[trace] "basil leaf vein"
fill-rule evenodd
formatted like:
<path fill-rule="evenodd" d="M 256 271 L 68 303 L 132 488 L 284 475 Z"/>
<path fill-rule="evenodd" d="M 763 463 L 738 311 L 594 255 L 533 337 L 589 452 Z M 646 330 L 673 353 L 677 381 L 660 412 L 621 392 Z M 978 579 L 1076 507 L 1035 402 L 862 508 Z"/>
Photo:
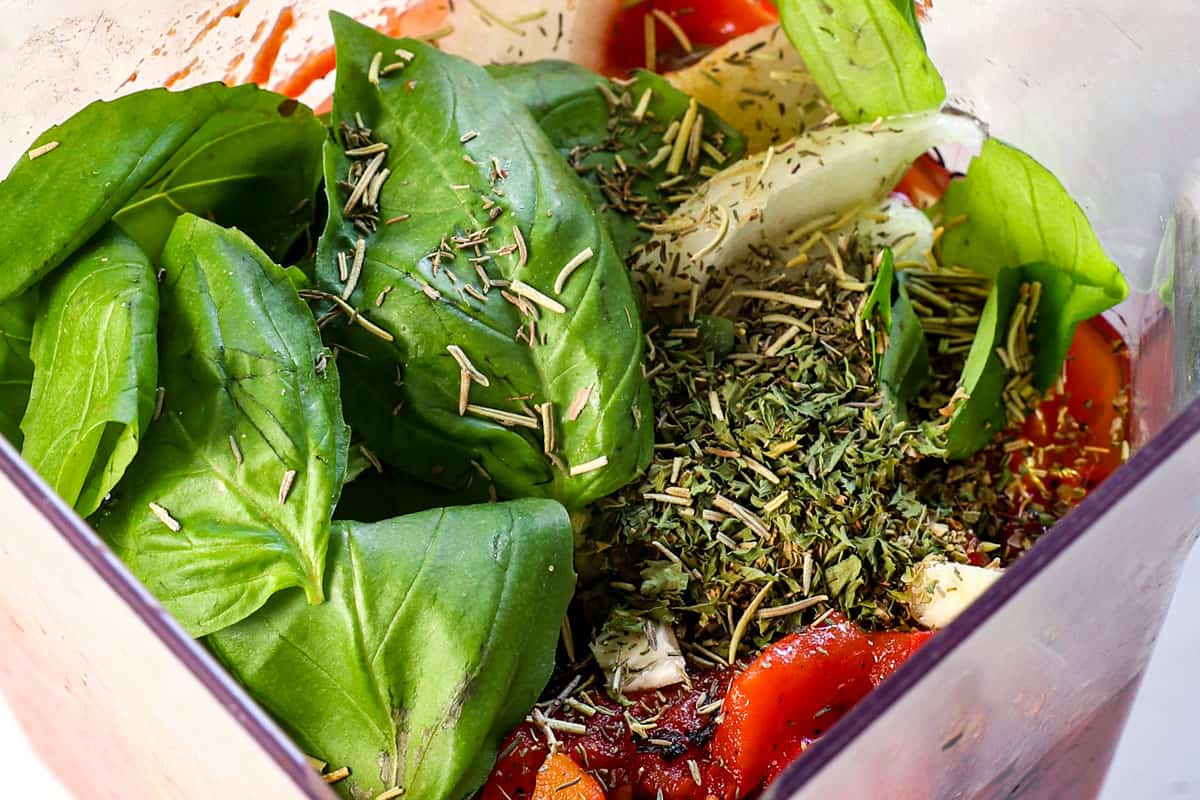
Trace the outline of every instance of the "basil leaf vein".
<path fill-rule="evenodd" d="M 115 493 L 115 501 L 95 518 L 96 527 L 131 568 L 193 635 L 202 636 L 245 618 L 281 588 L 301 586 L 310 602 L 320 602 L 331 515 L 345 477 L 349 431 L 342 421 L 336 366 L 326 358 L 312 317 L 285 273 L 243 234 L 185 214 L 176 225 L 164 249 L 160 320 L 161 382 L 166 391 L 162 416 L 148 428 L 138 455 Z"/>
<path fill-rule="evenodd" d="M 25 436 L 21 455 L 42 475 L 61 498 L 86 517 L 97 509 L 133 460 L 153 412 L 156 400 L 158 296 L 154 268 L 142 250 L 116 227 L 108 227 L 40 287 L 42 303 L 33 331 L 31 353 L 34 369 L 29 405 L 21 424 Z"/>

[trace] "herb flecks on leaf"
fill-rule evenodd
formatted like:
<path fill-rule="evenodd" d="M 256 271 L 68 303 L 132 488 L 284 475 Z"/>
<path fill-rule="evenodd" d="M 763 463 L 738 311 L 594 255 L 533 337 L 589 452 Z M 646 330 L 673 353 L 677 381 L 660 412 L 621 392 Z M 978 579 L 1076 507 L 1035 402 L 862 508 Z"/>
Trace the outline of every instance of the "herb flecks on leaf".
<path fill-rule="evenodd" d="M 337 370 L 321 344 L 311 313 L 296 293 L 287 275 L 243 234 L 185 214 L 176 225 L 164 251 L 159 336 L 162 345 L 160 382 L 165 391 L 161 415 L 145 432 L 138 455 L 115 492 L 114 504 L 101 509 L 94 521 L 97 529 L 143 582 L 193 635 L 202 636 L 246 618 L 278 590 L 301 586 L 310 602 L 320 602 L 331 516 L 346 470 L 348 431 L 342 420 Z"/>
<path fill-rule="evenodd" d="M 503 88 L 525 105 L 551 141 L 586 182 L 598 211 L 608 220 L 619 251 L 626 256 L 634 246 L 648 239 L 652 227 L 663 222 L 674 207 L 703 181 L 724 166 L 736 162 L 746 150 L 743 136 L 702 105 L 691 111 L 692 99 L 659 75 L 639 69 L 629 81 L 608 80 L 578 65 L 557 60 L 496 66 L 488 68 Z M 677 146 L 684 155 L 677 165 L 670 159 Z"/>
<path fill-rule="evenodd" d="M 941 263 L 965 266 L 990 277 L 1006 269 L 1025 268 L 1029 278 L 1043 284 L 1039 315 L 1031 329 L 1034 364 L 1034 386 L 1043 392 L 1056 382 L 1077 325 L 1111 307 L 1128 296 L 1128 286 L 1118 267 L 1105 253 L 1081 208 L 1052 173 L 1024 152 L 996 140 L 989 140 L 969 166 L 966 178 L 952 182 L 935 213 L 946 224 L 946 232 L 939 243 L 938 255 Z"/>
<path fill-rule="evenodd" d="M 597 219 L 585 187 L 527 113 L 483 69 L 417 41 L 390 39 L 343 16 L 332 16 L 340 64 L 333 109 L 340 140 L 326 144 L 325 172 L 332 212 L 318 254 L 317 278 L 328 295 L 343 295 L 357 322 L 367 316 L 377 331 L 335 322 L 326 331 L 365 357 L 342 360 L 348 418 L 379 456 L 413 477 L 453 487 L 492 483 L 500 496 L 551 496 L 575 509 L 627 483 L 647 461 L 652 438 L 648 390 L 641 372 L 642 341 L 637 301 L 627 272 L 605 224 Z M 393 54 L 398 48 L 413 55 L 404 68 L 371 82 L 370 65 L 377 53 Z M 361 161 L 383 157 L 369 176 Z M 573 416 L 568 413 L 580 396 L 586 402 Z M 375 189 L 362 185 L 390 175 Z"/>
<path fill-rule="evenodd" d="M 782 26 L 826 98 L 846 121 L 854 123 L 938 108 L 946 98 L 946 90 L 940 75 L 928 56 L 919 30 L 913 25 L 914 17 L 901 11 L 896 0 L 781 0 L 778 4 Z"/>

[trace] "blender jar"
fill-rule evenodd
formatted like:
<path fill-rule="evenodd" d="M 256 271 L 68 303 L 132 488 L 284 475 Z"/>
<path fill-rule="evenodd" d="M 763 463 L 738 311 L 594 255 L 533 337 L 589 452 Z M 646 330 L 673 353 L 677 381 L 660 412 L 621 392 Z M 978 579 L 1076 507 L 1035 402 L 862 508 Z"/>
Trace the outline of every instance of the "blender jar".
<path fill-rule="evenodd" d="M 1187 134 L 1200 120 L 1200 55 L 1192 40 L 1200 25 L 1200 2 L 1183 0 L 1131 5 L 1124 0 L 980 0 L 936 5 L 925 31 L 930 51 L 946 80 L 952 103 L 986 119 L 994 135 L 1016 143 L 1047 165 L 1077 197 L 1135 294 L 1107 317 L 1130 346 L 1134 457 L 1007 571 L 988 592 L 792 765 L 766 793 L 773 798 L 1087 798 L 1097 794 L 1184 560 L 1200 524 L 1200 402 L 1192 402 L 1200 382 L 1200 151 Z M 6 443 L 0 442 L 0 503 L 8 520 L 0 527 L 0 685 L 50 767 L 80 796 L 328 798 L 332 795 L 285 736 L 172 620 L 74 513 L 57 500 Z M 0 0 L 0 93 L 8 99 L 0 139 L 0 162 L 12 163 L 33 135 L 92 100 L 152 86 L 253 78 L 273 88 L 331 43 L 324 15 L 330 6 L 386 27 L 407 9 L 404 0 L 222 0 L 56 0 Z M 484 61 L 571 55 L 586 62 L 597 57 L 592 33 L 616 11 L 617 1 L 567 0 L 561 28 L 516 44 L 489 27 L 475 6 L 460 2 L 450 14 L 456 32 L 442 40 L 446 49 Z M 331 92 L 328 79 L 314 83 L 302 97 L 316 106 Z M 513 14 L 540 9 L 534 0 L 505 3 Z"/>

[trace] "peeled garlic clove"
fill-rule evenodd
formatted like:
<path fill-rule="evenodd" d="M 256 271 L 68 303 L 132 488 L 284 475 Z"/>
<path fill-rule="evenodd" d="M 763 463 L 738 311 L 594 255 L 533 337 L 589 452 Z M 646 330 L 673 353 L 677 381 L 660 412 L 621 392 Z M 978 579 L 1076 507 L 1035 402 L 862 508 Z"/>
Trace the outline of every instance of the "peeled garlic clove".
<path fill-rule="evenodd" d="M 440 48 L 479 64 L 525 62 L 543 59 L 565 59 L 597 71 L 602 69 L 606 59 L 606 50 L 620 4 L 580 0 L 488 0 L 485 11 L 476 3 L 451 3 L 447 22 L 452 28 L 451 32 L 438 40 Z"/>
<path fill-rule="evenodd" d="M 673 629 L 665 624 L 647 622 L 640 631 L 624 632 L 604 632 L 591 644 L 591 648 L 610 685 L 617 684 L 622 692 L 652 690 L 680 683 L 687 679 L 686 665 Z"/>
<path fill-rule="evenodd" d="M 908 603 L 911 614 L 918 623 L 925 627 L 935 629 L 945 627 L 992 585 L 1004 573 L 1000 568 L 982 567 L 954 563 L 937 556 L 929 556 L 913 570 L 908 589 Z"/>

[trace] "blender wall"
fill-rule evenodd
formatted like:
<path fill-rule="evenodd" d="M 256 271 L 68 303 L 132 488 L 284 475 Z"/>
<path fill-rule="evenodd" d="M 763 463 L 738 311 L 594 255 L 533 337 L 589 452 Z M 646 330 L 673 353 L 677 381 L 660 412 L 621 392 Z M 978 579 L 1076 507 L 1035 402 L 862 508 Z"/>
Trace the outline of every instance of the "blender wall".
<path fill-rule="evenodd" d="M 1200 405 L 1185 406 L 1200 387 L 1200 250 L 1192 165 L 1200 150 L 1185 136 L 1200 120 L 1200 54 L 1190 41 L 1200 26 L 1200 4 L 1193 0 L 1132 4 L 1125 0 L 939 0 L 926 33 L 931 51 L 946 77 L 953 101 L 989 121 L 994 134 L 1023 146 L 1059 175 L 1080 200 L 1139 295 L 1109 317 L 1132 346 L 1136 453 L 1134 459 L 1050 534 L 981 600 L 787 770 L 770 794 L 778 798 L 1087 798 L 1099 785 L 1200 516 L 1194 478 L 1200 471 Z M 79 796 L 144 797 L 329 797 L 298 753 L 200 648 L 191 642 L 78 519 L 58 502 L 8 447 L 0 443 L 0 502 L 7 520 L 0 524 L 0 684 L 41 751 Z M 377 0 L 302 1 L 0 0 L 0 93 L 11 100 L 0 135 L 0 163 L 11 164 L 34 134 L 91 99 L 156 85 L 185 70 L 178 87 L 225 77 L 240 52 L 251 62 L 260 23 L 269 29 L 285 6 L 293 7 L 297 26 L 282 50 L 285 63 L 329 43 L 323 10 L 333 6 L 353 14 L 406 3 Z M 464 36 L 450 46 L 484 59 L 495 37 Z M 533 11 L 540 0 L 492 0 L 488 7 Z M 329 85 L 318 83 L 304 99 L 322 101 Z"/>
<path fill-rule="evenodd" d="M 1137 294 L 1110 316 L 1131 346 L 1136 457 L 1056 527 L 986 595 L 780 777 L 769 797 L 807 800 L 822 798 L 1089 798 L 1098 793 L 1184 560 L 1196 537 L 1200 507 L 1193 485 L 1200 466 L 1200 402 L 1192 402 L 1200 385 L 1200 199 L 1196 168 L 1200 147 L 1184 133 L 1200 119 L 1200 58 L 1186 40 L 1200 25 L 1200 5 L 1190 2 L 1131 4 L 1117 1 L 1040 3 L 1017 0 L 938 4 L 927 32 L 931 54 L 944 72 L 952 98 L 989 122 L 993 134 L 1019 144 L 1048 165 L 1080 199 L 1113 257 L 1121 264 Z"/>

